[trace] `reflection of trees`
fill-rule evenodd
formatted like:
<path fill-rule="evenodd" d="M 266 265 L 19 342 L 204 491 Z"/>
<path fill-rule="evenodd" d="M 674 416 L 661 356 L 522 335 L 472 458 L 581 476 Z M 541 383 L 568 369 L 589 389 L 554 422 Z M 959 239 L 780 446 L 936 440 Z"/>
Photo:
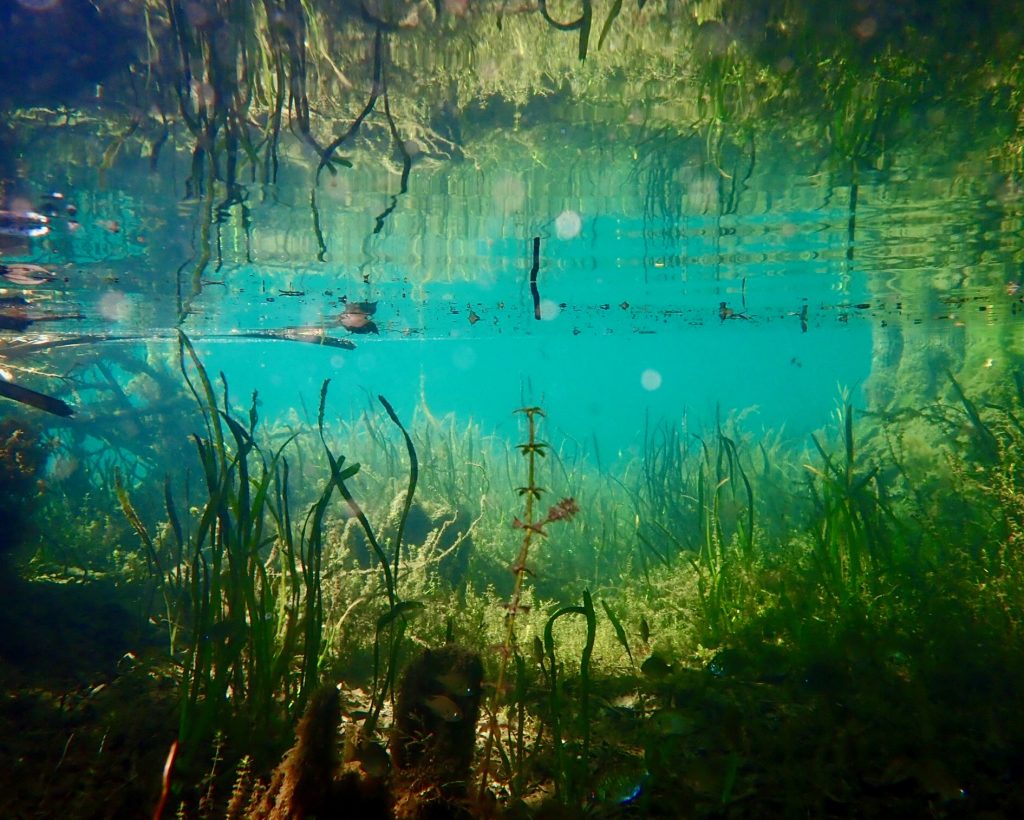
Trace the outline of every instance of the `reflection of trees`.
<path fill-rule="evenodd" d="M 136 342 L 105 342 L 99 338 L 69 344 L 45 341 L 22 347 L 9 345 L 4 351 L 4 362 L 21 374 L 49 377 L 49 384 L 61 382 L 61 395 L 72 395 L 76 413 L 72 419 L 46 418 L 46 425 L 53 434 L 53 460 L 58 477 L 95 487 L 106 487 L 115 468 L 136 479 L 161 471 L 195 426 L 195 408 L 190 396 L 184 391 L 169 345 L 147 345 Z"/>
<path fill-rule="evenodd" d="M 361 253 L 320 211 L 327 205 L 352 212 L 317 185 L 362 160 L 394 171 L 394 199 L 376 209 L 361 250 L 365 272 L 376 262 L 376 233 L 384 233 L 417 165 L 463 161 L 454 175 L 469 179 L 484 165 L 544 167 L 546 182 L 572 163 L 576 129 L 601 141 L 615 159 L 631 165 L 645 199 L 645 217 L 662 225 L 693 209 L 720 214 L 736 213 L 757 149 L 774 142 L 833 173 L 848 195 L 848 259 L 854 262 L 862 188 L 871 173 L 890 167 L 897 150 L 902 166 L 921 165 L 931 157 L 977 158 L 972 142 L 1000 152 L 1004 171 L 1020 174 L 1023 151 L 1024 30 L 1006 23 L 1018 16 L 1017 0 L 883 3 L 854 0 L 823 4 L 793 0 L 708 0 L 699 3 L 531 2 L 414 3 L 403 0 L 150 0 L 122 24 L 135 28 L 145 44 L 132 70 L 109 78 L 104 109 L 85 102 L 73 117 L 107 144 L 103 166 L 143 149 L 157 164 L 162 149 L 189 152 L 188 196 L 200 199 L 195 257 L 180 272 L 179 321 L 186 322 L 203 287 L 206 267 L 220 264 L 221 230 L 247 238 L 252 224 L 248 197 L 287 198 L 274 187 L 280 170 L 324 168 L 300 211 L 323 261 L 327 251 Z M 22 138 L 4 117 L 5 142 L 31 141 L 34 132 L 54 131 L 61 118 L 15 110 L 11 122 L 29 125 Z M 563 142 L 549 138 L 562 125 L 569 136 Z M 930 142 L 913 139 L 925 129 L 936 138 Z M 442 231 L 459 230 L 444 214 Z"/>
<path fill-rule="evenodd" d="M 166 145 L 187 146 L 191 156 L 187 194 L 207 198 L 195 270 L 201 272 L 216 249 L 212 231 L 238 208 L 242 230 L 248 230 L 247 182 L 272 187 L 284 157 L 334 172 L 363 158 L 400 173 L 402 192 L 416 163 L 461 158 L 467 141 L 486 138 L 497 128 L 521 129 L 537 110 L 547 122 L 587 123 L 590 127 L 635 126 L 639 137 L 664 131 L 667 141 L 702 134 L 709 160 L 727 173 L 729 146 L 749 146 L 769 131 L 797 144 L 812 139 L 855 168 L 877 164 L 907 130 L 920 124 L 922 104 L 938 100 L 952 121 L 955 109 L 970 110 L 994 129 L 1001 127 L 1008 157 L 1018 156 L 1022 33 L 1002 24 L 1017 8 L 1010 0 L 946 4 L 937 12 L 931 2 L 818 4 L 791 0 L 722 0 L 697 4 L 589 3 L 413 3 L 396 0 L 205 0 L 149 0 L 134 17 L 118 11 L 146 45 L 130 72 L 110 78 L 107 98 L 132 102 L 98 111 L 110 141 L 104 164 L 141 147 L 155 162 Z M 311 228 L 320 228 L 314 190 Z M 377 218 L 378 231 L 398 199 Z M 329 237 L 317 236 L 322 253 Z"/>

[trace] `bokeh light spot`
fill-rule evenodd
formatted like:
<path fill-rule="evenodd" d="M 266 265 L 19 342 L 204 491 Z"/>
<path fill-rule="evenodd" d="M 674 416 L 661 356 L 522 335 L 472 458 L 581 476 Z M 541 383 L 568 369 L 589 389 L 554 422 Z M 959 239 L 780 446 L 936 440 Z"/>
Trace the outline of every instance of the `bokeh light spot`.
<path fill-rule="evenodd" d="M 107 320 L 116 322 L 125 321 L 130 317 L 131 311 L 131 306 L 128 298 L 123 292 L 111 290 L 106 293 L 100 298 L 98 307 L 100 315 Z"/>
<path fill-rule="evenodd" d="M 577 212 L 570 210 L 565 210 L 555 220 L 556 233 L 559 239 L 567 240 L 577 237 L 580 233 L 582 225 L 582 221 L 580 216 Z"/>
<path fill-rule="evenodd" d="M 540 317 L 542 320 L 549 321 L 554 319 L 560 314 L 561 310 L 558 304 L 551 300 L 546 299 L 541 301 L 540 306 Z"/>
<path fill-rule="evenodd" d="M 648 368 L 643 371 L 640 378 L 641 386 L 648 391 L 654 391 L 659 389 L 662 384 L 662 377 L 659 371 Z"/>

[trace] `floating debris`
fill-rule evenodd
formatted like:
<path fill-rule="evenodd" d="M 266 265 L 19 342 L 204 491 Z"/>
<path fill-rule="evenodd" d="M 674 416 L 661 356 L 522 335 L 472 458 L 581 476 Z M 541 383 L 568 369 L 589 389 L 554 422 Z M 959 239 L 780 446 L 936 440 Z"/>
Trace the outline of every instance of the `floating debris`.
<path fill-rule="evenodd" d="M 379 333 L 379 329 L 371 317 L 376 313 L 377 302 L 346 302 L 344 311 L 338 318 L 340 325 L 353 333 L 360 334 Z"/>
<path fill-rule="evenodd" d="M 745 312 L 732 309 L 725 301 L 720 301 L 718 314 L 721 321 L 724 322 L 731 319 L 736 319 L 749 320 L 750 318 Z"/>

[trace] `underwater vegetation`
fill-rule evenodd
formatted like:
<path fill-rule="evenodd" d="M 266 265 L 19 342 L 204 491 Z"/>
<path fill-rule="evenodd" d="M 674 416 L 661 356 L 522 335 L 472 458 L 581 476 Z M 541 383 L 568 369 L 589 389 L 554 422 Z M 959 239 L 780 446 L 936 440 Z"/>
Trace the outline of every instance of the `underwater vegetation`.
<path fill-rule="evenodd" d="M 802 450 L 744 433 L 741 418 L 727 418 L 700 435 L 665 427 L 647 431 L 644 454 L 610 479 L 543 438 L 540 407 L 522 409 L 525 434 L 514 453 L 424 411 L 408 430 L 383 398 L 350 425 L 329 424 L 327 384 L 310 424 L 261 429 L 256 400 L 239 410 L 223 380 L 216 389 L 186 336 L 180 337 L 179 370 L 199 410 L 189 463 L 174 475 L 118 476 L 113 488 L 130 528 L 103 536 L 121 541 L 123 564 L 104 571 L 104 582 L 138 625 L 117 637 L 124 657 L 65 703 L 58 719 L 34 691 L 65 686 L 31 670 L 9 671 L 1 718 L 9 729 L 28 711 L 41 743 L 68 743 L 57 774 L 47 774 L 33 798 L 23 788 L 5 792 L 10 816 L 66 804 L 75 782 L 89 786 L 76 808 L 105 816 L 91 801 L 141 801 L 159 816 L 230 817 L 342 816 L 356 806 L 369 817 L 687 816 L 1010 816 L 1020 811 L 1018 747 L 1024 739 L 1019 678 L 1022 670 L 1024 487 L 1024 376 L 1018 375 L 1007 403 L 979 405 L 952 379 L 952 401 L 894 418 L 860 417 L 848 401 L 838 404 L 834 429 L 817 432 Z M 441 513 L 411 527 L 412 509 L 439 510 L 474 510 L 458 525 L 472 541 L 441 540 L 455 516 Z M 100 776 L 130 762 L 139 772 L 113 796 Z M 68 740 L 69 720 L 82 740 L 105 728 L 121 739 L 114 749 Z M 451 576 L 440 557 L 460 544 L 468 546 L 465 569 Z M 16 768 L 29 780 L 48 755 L 29 749 Z M 42 599 L 43 578 L 27 583 L 18 600 Z M 145 742 L 123 722 L 129 713 L 157 740 Z M 558 564 L 590 568 L 586 573 L 553 573 Z M 583 549 L 597 537 L 609 542 L 601 553 Z M 67 611 L 66 629 L 89 630 Z M 338 455 L 339 440 L 359 461 Z"/>
<path fill-rule="evenodd" d="M 494 241 L 533 237 L 532 321 L 540 319 L 540 193 L 572 201 L 593 168 L 582 161 L 589 149 L 636 190 L 646 243 L 659 228 L 677 245 L 691 216 L 708 236 L 716 289 L 728 285 L 736 221 L 774 197 L 841 198 L 842 275 L 862 263 L 875 301 L 907 292 L 907 316 L 930 311 L 931 277 L 973 275 L 1017 316 L 1024 67 L 1016 3 L 804 3 L 790 0 L 148 0 L 4 4 L 0 7 L 0 250 L 36 259 L 0 264 L 5 331 L 21 333 L 43 320 L 96 319 L 63 309 L 63 292 L 95 272 L 86 288 L 117 299 L 70 367 L 33 366 L 59 338 L 2 349 L 16 381 L 0 381 L 0 816 L 235 817 L 1011 817 L 1024 815 L 1024 380 L 1015 335 L 969 335 L 958 304 L 943 304 L 943 316 L 966 329 L 943 349 L 944 339 L 914 350 L 910 321 L 878 322 L 872 342 L 894 361 L 875 362 L 873 394 L 866 411 L 844 396 L 831 426 L 793 444 L 780 434 L 751 435 L 741 412 L 697 431 L 683 423 L 645 426 L 641 451 L 605 466 L 526 399 L 516 415 L 524 434 L 510 443 L 455 415 L 433 417 L 425 401 L 403 419 L 385 396 L 356 399 L 324 381 L 317 404 L 276 420 L 206 367 L 182 327 L 199 339 L 204 321 L 241 292 L 279 304 L 306 294 L 289 283 L 300 267 L 276 223 L 294 217 L 311 249 L 308 261 L 333 265 L 296 273 L 313 285 L 330 276 L 330 311 L 298 311 L 300 322 L 235 335 L 275 343 L 303 341 L 347 352 L 397 334 L 380 262 L 404 259 L 397 246 L 407 235 L 438 233 L 445 260 L 484 236 L 460 226 L 456 191 L 486 189 L 508 170 L 526 179 L 517 206 L 497 205 L 503 227 Z M 31 185 L 98 179 L 82 210 L 43 216 L 16 201 L 26 183 L 22 168 L 47 169 Z M 103 189 L 142 169 L 162 174 L 180 164 L 167 200 L 102 214 Z M 982 216 L 950 252 L 942 242 L 920 264 L 902 264 L 915 229 L 945 239 L 951 187 Z M 708 325 L 724 331 L 755 325 L 745 281 L 709 300 Z M 108 329 L 137 309 L 140 332 L 125 339 L 171 341 L 169 355 L 116 355 Z M 772 191 L 775 178 L 754 175 L 770 163 L 800 166 L 838 181 L 800 191 Z M 457 264 L 422 265 L 400 287 L 415 295 L 426 279 L 480 284 Z M 387 182 L 374 200 L 352 198 L 356 170 L 371 167 Z M 413 230 L 406 230 L 418 184 L 445 182 Z M 781 318 L 796 333 L 814 325 L 806 302 Z M 19 382 L 60 381 L 75 406 Z M 458 322 L 481 331 L 492 318 L 468 305 Z M 272 256 L 284 267 L 226 289 Z M 78 266 L 70 237 L 100 262 Z M 174 279 L 170 302 L 156 305 L 160 282 Z M 767 220 L 766 234 L 797 227 Z M 952 171 L 931 179 L 939 157 Z"/>
<path fill-rule="evenodd" d="M 20 541 L 23 527 L 27 524 L 27 512 L 37 495 L 47 457 L 46 446 L 40 430 L 27 421 L 16 417 L 8 417 L 0 421 L 0 508 L 4 514 L 5 524 L 0 535 L 0 563 Z"/>

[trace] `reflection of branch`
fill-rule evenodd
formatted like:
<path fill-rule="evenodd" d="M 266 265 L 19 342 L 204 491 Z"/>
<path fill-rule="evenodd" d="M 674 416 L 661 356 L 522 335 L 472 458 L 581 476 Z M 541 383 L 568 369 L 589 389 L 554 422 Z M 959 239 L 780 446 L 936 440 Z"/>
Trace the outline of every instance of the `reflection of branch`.
<path fill-rule="evenodd" d="M 179 306 L 178 311 L 178 324 L 183 324 L 192 311 L 192 303 L 202 292 L 202 277 L 211 258 L 211 230 L 213 222 L 213 185 L 207 187 L 203 203 L 204 207 L 200 215 L 199 235 L 198 239 L 199 249 L 199 255 L 192 272 L 191 281 L 191 289 L 187 296 L 182 294 L 183 286 L 181 275 L 189 263 L 187 262 L 178 269 L 177 281 Z"/>
<path fill-rule="evenodd" d="M 69 347 L 94 345 L 106 343 L 132 343 L 174 342 L 177 337 L 169 335 L 140 335 L 118 336 L 87 335 L 62 338 L 47 337 L 0 346 L 0 361 L 5 362 L 20 356 L 30 355 L 42 350 Z M 356 345 L 348 339 L 329 336 L 320 328 L 313 326 L 295 326 L 277 330 L 271 329 L 208 334 L 201 337 L 199 341 L 225 341 L 241 339 L 252 339 L 272 341 L 290 341 L 351 350 L 356 349 Z"/>
<path fill-rule="evenodd" d="M 400 190 L 398 194 L 392 195 L 392 204 L 377 217 L 373 233 L 377 234 L 382 230 L 386 219 L 395 209 L 398 203 L 398 197 L 406 193 L 408 188 L 408 180 L 411 167 L 411 158 L 399 134 L 390 110 L 388 93 L 385 84 L 384 97 L 384 108 L 393 142 L 397 147 L 403 158 L 403 168 L 401 178 Z"/>
<path fill-rule="evenodd" d="M 540 264 L 539 256 L 541 237 L 533 237 L 533 262 L 529 277 L 531 293 L 533 302 L 535 319 L 540 321 L 542 318 L 541 305 L 537 280 Z"/>
<path fill-rule="evenodd" d="M 74 414 L 74 410 L 62 400 L 54 398 L 14 383 L 0 380 L 0 395 L 22 404 L 34 407 L 48 413 L 63 417 L 69 417 Z"/>
<path fill-rule="evenodd" d="M 318 246 L 317 261 L 324 262 L 327 249 L 324 238 L 320 221 L 319 209 L 316 200 L 316 188 L 314 184 L 310 194 L 310 205 L 312 214 L 314 231 Z"/>
<path fill-rule="evenodd" d="M 21 355 L 29 355 L 41 350 L 65 347 L 89 345 L 104 342 L 123 342 L 142 341 L 149 338 L 141 335 L 117 336 L 83 335 L 84 336 L 66 337 L 61 338 L 46 336 L 24 341 L 17 341 L 10 344 L 0 345 L 0 360 L 6 361 Z"/>
<path fill-rule="evenodd" d="M 98 394 L 97 399 L 80 408 L 72 426 L 77 435 L 87 435 L 109 443 L 112 448 L 130 451 L 140 458 L 148 457 L 141 447 L 135 448 L 127 438 L 110 429 L 112 425 L 129 420 L 143 428 L 149 424 L 149 418 L 158 427 L 169 414 L 181 415 L 181 408 L 191 404 L 172 392 L 176 387 L 158 371 L 143 363 L 132 361 L 117 361 L 126 372 L 145 373 L 160 386 L 162 394 L 168 397 L 143 407 L 136 407 L 104 361 L 97 355 L 84 365 L 78 363 L 72 369 L 77 375 L 54 376 L 78 392 L 89 391 Z M 321 328 L 300 326 L 273 330 L 260 330 L 207 336 L 206 340 L 251 339 L 266 341 L 289 341 L 354 351 L 356 345 L 349 340 L 330 336 Z M 0 346 L 0 360 L 6 364 L 12 359 L 52 348 L 93 345 L 105 342 L 135 342 L 170 341 L 171 337 L 159 338 L 140 336 L 92 336 L 62 338 L 43 337 L 34 341 L 22 341 Z M 5 398 L 59 417 L 70 418 L 77 411 L 64 401 L 15 383 L 0 379 L 0 398 Z M 94 367 L 101 378 L 85 380 L 81 367 Z M 38 370 L 10 365 L 19 372 L 50 376 Z"/>
<path fill-rule="evenodd" d="M 373 234 L 380 233 L 388 216 L 394 211 L 398 203 L 398 197 L 407 193 L 409 175 L 411 167 L 411 158 L 399 133 L 393 116 L 391 112 L 383 56 L 384 43 L 383 31 L 394 31 L 394 27 L 372 16 L 366 9 L 362 7 L 363 18 L 375 26 L 373 69 L 373 75 L 370 95 L 364 107 L 346 131 L 335 139 L 323 150 L 316 174 L 317 183 L 324 167 L 335 173 L 330 163 L 334 152 L 356 134 L 370 113 L 374 111 L 379 98 L 383 96 L 384 106 L 384 113 L 387 120 L 392 143 L 402 156 L 402 173 L 399 193 L 392 196 L 392 202 L 376 219 Z M 314 202 L 314 212 L 315 224 L 322 255 L 324 247 Z"/>
<path fill-rule="evenodd" d="M 288 341 L 305 343 L 322 346 L 341 348 L 351 350 L 356 349 L 356 344 L 346 339 L 329 336 L 321 329 L 310 326 L 300 326 L 278 330 L 263 330 L 245 331 L 221 336 L 217 338 L 241 338 L 274 341 Z"/>
<path fill-rule="evenodd" d="M 383 42 L 381 25 L 377 24 L 376 28 L 374 46 L 373 80 L 370 94 L 367 103 L 348 129 L 324 148 L 321 157 L 321 161 L 317 169 L 316 176 L 317 182 L 321 171 L 326 166 L 333 174 L 334 171 L 330 164 L 333 153 L 351 137 L 355 135 L 365 119 L 373 110 L 377 100 L 383 90 L 382 49 Z"/>
<path fill-rule="evenodd" d="M 592 9 L 591 0 L 583 0 L 583 9 L 580 17 L 570 23 L 562 23 L 554 19 L 547 10 L 547 0 L 538 0 L 538 7 L 545 21 L 558 30 L 565 31 L 580 30 L 578 52 L 580 61 L 585 60 L 587 52 L 592 19 Z"/>

